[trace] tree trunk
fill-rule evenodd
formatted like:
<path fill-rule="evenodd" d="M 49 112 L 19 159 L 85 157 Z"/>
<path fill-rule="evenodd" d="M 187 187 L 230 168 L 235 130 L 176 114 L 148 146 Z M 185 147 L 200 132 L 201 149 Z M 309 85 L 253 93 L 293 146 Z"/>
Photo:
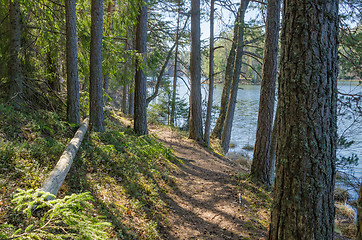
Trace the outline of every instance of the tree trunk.
<path fill-rule="evenodd" d="M 275 169 L 276 151 L 277 138 L 278 128 L 277 120 L 278 118 L 278 104 L 277 106 L 276 113 L 274 118 L 274 122 L 272 132 L 270 147 L 269 165 L 270 167 L 270 178 L 271 186 L 274 186 L 275 176 Z"/>
<path fill-rule="evenodd" d="M 191 48 L 190 69 L 191 81 L 190 104 L 190 121 L 189 138 L 197 140 L 195 141 L 203 142 L 202 112 L 201 101 L 201 71 L 200 36 L 200 0 L 191 0 Z"/>
<path fill-rule="evenodd" d="M 41 190 L 45 192 L 48 192 L 56 196 L 61 186 L 69 171 L 78 150 L 86 133 L 88 129 L 89 122 L 89 118 L 86 118 L 72 139 L 60 158 L 56 165 L 42 185 Z"/>
<path fill-rule="evenodd" d="M 127 115 L 127 97 L 128 93 L 127 92 L 128 88 L 128 84 L 124 83 L 123 87 L 122 102 L 122 110 L 125 115 Z"/>
<path fill-rule="evenodd" d="M 178 37 L 174 44 L 170 49 L 162 66 L 157 77 L 156 85 L 153 94 L 147 98 L 147 106 L 151 101 L 157 97 L 159 89 L 161 85 L 161 80 L 162 82 L 163 75 L 168 65 L 168 63 L 172 55 L 172 53 L 175 48 L 178 44 L 178 41 L 180 36 L 178 33 Z M 182 32 L 187 26 L 189 16 L 188 16 L 186 20 L 182 29 Z"/>
<path fill-rule="evenodd" d="M 102 58 L 102 48 L 103 26 L 103 0 L 92 0 L 91 13 L 91 31 L 90 54 L 90 119 L 91 127 L 96 131 L 104 131 L 103 118 L 103 89 Z"/>
<path fill-rule="evenodd" d="M 140 7 L 141 7 L 138 19 L 138 22 L 136 34 L 136 51 L 142 56 L 136 59 L 135 87 L 134 106 L 134 127 L 135 133 L 140 135 L 144 135 L 148 134 L 147 123 L 147 114 L 146 110 L 147 106 L 146 99 L 146 74 L 145 67 L 146 69 L 147 37 L 147 0 L 140 0 Z"/>
<path fill-rule="evenodd" d="M 179 0 L 178 5 L 178 14 L 177 21 L 176 38 L 175 45 L 176 43 L 175 56 L 174 67 L 173 86 L 171 104 L 171 113 L 170 122 L 171 126 L 175 126 L 175 117 L 176 99 L 177 79 L 178 74 L 177 70 L 178 58 L 179 36 L 179 32 L 180 16 L 181 4 Z"/>
<path fill-rule="evenodd" d="M 319 0 L 315 1 L 299 0 L 286 0 L 283 4 L 283 19 L 281 39 L 281 54 L 278 103 L 278 131 L 276 161 L 276 176 L 269 239 L 273 240 L 314 239 L 334 239 L 334 219 L 335 215 L 334 196 L 337 128 L 336 119 L 337 91 L 338 59 L 338 31 L 339 21 L 337 0 Z"/>
<path fill-rule="evenodd" d="M 103 103 L 104 101 L 104 105 L 106 105 L 108 101 L 108 97 L 109 81 L 109 76 L 108 74 L 104 74 L 103 79 L 103 84 L 104 98 Z"/>
<path fill-rule="evenodd" d="M 158 92 L 161 85 L 161 82 L 163 78 L 164 73 L 168 65 L 168 63 L 172 55 L 173 50 L 176 46 L 176 42 L 171 48 L 168 53 L 164 62 L 164 63 L 161 68 L 158 74 L 157 78 L 156 83 L 153 94 L 146 99 L 147 105 L 147 107 L 149 103 L 158 96 Z"/>
<path fill-rule="evenodd" d="M 234 33 L 233 40 L 229 55 L 227 59 L 227 63 L 225 71 L 224 85 L 222 93 L 220 111 L 219 116 L 216 122 L 212 133 L 212 137 L 218 138 L 221 139 L 224 126 L 225 118 L 229 99 L 230 93 L 231 83 L 233 75 L 233 71 L 235 62 L 236 50 L 239 32 L 238 21 L 240 17 L 241 12 L 241 8 L 239 8 L 238 12 L 237 17 L 235 20 L 234 29 Z"/>
<path fill-rule="evenodd" d="M 66 56 L 67 78 L 67 118 L 70 123 L 80 124 L 80 102 L 78 70 L 77 45 L 77 40 L 76 17 L 76 0 L 65 0 L 66 16 Z"/>
<path fill-rule="evenodd" d="M 129 92 L 128 100 L 129 98 L 128 104 L 129 108 L 128 110 L 128 114 L 132 116 L 134 115 L 134 81 L 132 80 L 129 85 L 129 87 L 128 94 Z"/>
<path fill-rule="evenodd" d="M 9 77 L 10 87 L 10 99 L 12 99 L 13 104 L 16 109 L 20 109 L 23 102 L 23 77 L 20 57 L 21 41 L 21 32 L 20 9 L 20 5 L 18 0 L 10 0 L 9 7 L 9 40 L 10 58 L 8 64 Z"/>
<path fill-rule="evenodd" d="M 227 110 L 224 125 L 224 129 L 222 135 L 222 143 L 221 143 L 223 151 L 226 153 L 228 152 L 231 135 L 232 126 L 235 108 L 236 101 L 237 97 L 238 85 L 240 79 L 243 51 L 244 24 L 245 13 L 249 2 L 248 0 L 241 0 L 240 9 L 241 7 L 241 14 L 239 15 L 238 26 L 238 33 L 236 53 L 235 61 L 232 80 L 230 93 Z"/>
<path fill-rule="evenodd" d="M 213 103 L 213 98 L 214 78 L 214 0 L 211 0 L 210 19 L 210 43 L 209 70 L 209 86 L 208 101 L 206 118 L 205 127 L 205 142 L 207 147 L 209 148 L 210 146 L 210 130 L 211 118 L 211 114 Z"/>
<path fill-rule="evenodd" d="M 47 64 L 48 64 L 47 68 L 49 76 L 48 83 L 51 90 L 58 92 L 60 92 L 61 88 L 61 81 L 60 66 L 58 63 L 58 52 L 53 44 L 51 44 L 52 46 L 48 51 L 47 56 L 47 60 L 48 60 Z"/>
<path fill-rule="evenodd" d="M 264 48 L 263 61 L 262 78 L 260 95 L 259 110 L 256 138 L 254 149 L 253 159 L 251 167 L 251 174 L 253 178 L 268 186 L 271 186 L 270 165 L 270 150 L 272 134 L 273 119 L 275 96 L 275 89 L 277 73 L 277 66 L 278 46 L 280 18 L 280 8 L 281 0 L 268 0 L 267 5 L 267 9 L 266 26 Z"/>

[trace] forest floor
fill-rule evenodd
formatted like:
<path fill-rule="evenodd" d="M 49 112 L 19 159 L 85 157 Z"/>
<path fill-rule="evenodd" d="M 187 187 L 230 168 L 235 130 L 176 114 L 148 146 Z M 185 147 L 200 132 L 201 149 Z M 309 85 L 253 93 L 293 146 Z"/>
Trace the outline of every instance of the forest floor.
<path fill-rule="evenodd" d="M 163 234 L 168 239 L 264 239 L 267 234 L 267 228 L 269 220 L 269 211 L 271 204 L 271 199 L 268 192 L 246 179 L 247 171 L 235 162 L 210 151 L 184 136 L 178 131 L 172 129 L 158 128 L 150 125 L 150 133 L 155 134 L 168 147 L 173 148 L 175 156 L 183 161 L 178 170 L 173 172 L 176 184 L 165 200 L 170 209 L 166 215 L 167 222 L 163 223 Z"/>
<path fill-rule="evenodd" d="M 132 120 L 115 111 L 106 113 L 106 131 L 102 133 L 91 132 L 85 138 L 69 173 L 58 194 L 58 199 L 74 193 L 90 192 L 94 200 L 90 212 L 95 216 L 103 215 L 111 227 L 104 229 L 109 235 L 108 239 L 218 239 L 265 239 L 268 232 L 272 194 L 263 187 L 251 181 L 248 177 L 250 161 L 241 157 L 230 159 L 215 152 L 219 149 L 217 142 L 212 142 L 213 151 L 187 138 L 186 133 L 164 125 L 152 123 L 148 124 L 150 136 L 136 136 L 132 128 Z M 40 216 L 28 217 L 13 210 L 15 205 L 11 201 L 13 193 L 17 188 L 28 189 L 38 189 L 48 173 L 54 166 L 76 128 L 69 126 L 55 114 L 43 111 L 20 114 L 12 109 L 0 104 L 0 179 L 0 236 L 11 236 L 16 229 L 23 229 L 31 223 L 41 226 Z M 355 234 L 354 213 L 345 202 L 336 203 L 336 239 L 352 239 Z M 1 224 L 10 224 L 15 226 L 9 229 L 1 228 Z"/>
<path fill-rule="evenodd" d="M 194 141 L 187 138 L 184 133 L 170 128 L 150 125 L 150 133 L 155 134 L 164 145 L 173 149 L 175 156 L 183 161 L 178 170 L 173 172 L 176 184 L 173 188 L 173 191 L 168 193 L 165 200 L 170 210 L 164 218 L 168 221 L 163 223 L 163 235 L 168 239 L 266 239 L 269 225 L 271 202 L 271 193 L 251 181 L 247 177 L 249 172 L 248 159 L 239 158 L 235 161 L 208 150 Z M 355 239 L 354 213 L 345 202 L 336 202 L 336 218 L 335 223 L 337 240 Z"/>

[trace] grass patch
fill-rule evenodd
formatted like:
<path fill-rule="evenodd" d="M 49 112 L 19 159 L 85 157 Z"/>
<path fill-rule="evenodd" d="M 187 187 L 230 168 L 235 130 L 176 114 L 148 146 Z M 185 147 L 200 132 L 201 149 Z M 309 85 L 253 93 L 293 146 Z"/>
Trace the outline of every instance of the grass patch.
<path fill-rule="evenodd" d="M 250 237 L 245 239 L 261 239 L 266 237 L 265 233 L 266 233 L 269 226 L 270 218 L 270 214 L 272 203 L 271 193 L 261 186 L 260 186 L 249 179 L 248 174 L 242 174 L 238 176 L 238 186 L 237 188 L 238 192 L 239 202 L 241 206 L 240 210 L 242 214 L 243 220 L 246 223 L 244 236 L 248 236 Z"/>

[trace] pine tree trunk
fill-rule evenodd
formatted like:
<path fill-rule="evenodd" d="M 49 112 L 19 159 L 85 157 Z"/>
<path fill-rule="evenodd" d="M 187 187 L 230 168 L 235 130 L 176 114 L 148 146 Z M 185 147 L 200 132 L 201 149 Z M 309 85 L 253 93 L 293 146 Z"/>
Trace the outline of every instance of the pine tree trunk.
<path fill-rule="evenodd" d="M 222 93 L 220 111 L 219 116 L 216 122 L 212 133 L 212 137 L 218 138 L 221 139 L 224 126 L 225 118 L 229 99 L 230 93 L 231 83 L 233 75 L 233 71 L 235 63 L 236 50 L 237 44 L 237 40 L 239 33 L 238 20 L 240 19 L 241 9 L 242 8 L 239 8 L 236 20 L 235 19 L 234 29 L 234 33 L 233 40 L 229 55 L 227 59 L 227 63 L 225 71 L 224 85 Z"/>
<path fill-rule="evenodd" d="M 90 55 L 90 121 L 92 129 L 100 132 L 104 131 L 103 114 L 103 85 L 102 62 L 102 48 L 103 26 L 103 0 L 92 0 L 91 13 L 91 32 Z"/>
<path fill-rule="evenodd" d="M 210 146 L 210 133 L 211 115 L 213 103 L 213 99 L 214 79 L 214 0 L 211 0 L 210 19 L 210 43 L 209 70 L 209 86 L 208 101 L 206 118 L 205 125 L 205 142 L 207 147 L 209 148 Z"/>
<path fill-rule="evenodd" d="M 275 96 L 275 89 L 277 73 L 277 66 L 278 46 L 280 18 L 280 8 L 281 0 L 268 0 L 267 7 L 266 27 L 265 36 L 263 60 L 262 78 L 260 94 L 259 110 L 257 126 L 256 140 L 254 148 L 253 160 L 251 167 L 251 174 L 255 179 L 268 186 L 271 186 L 270 165 L 270 150 L 272 134 L 273 119 Z"/>
<path fill-rule="evenodd" d="M 67 118 L 70 123 L 80 124 L 80 102 L 78 70 L 77 45 L 77 40 L 76 17 L 76 0 L 65 0 L 66 16 L 66 55 L 67 77 Z"/>
<path fill-rule="evenodd" d="M 200 38 L 200 0 L 191 0 L 191 48 L 190 69 L 191 81 L 190 104 L 190 119 L 189 138 L 197 140 L 195 141 L 203 142 L 202 112 L 201 103 L 201 62 L 200 45 L 201 47 Z"/>
<path fill-rule="evenodd" d="M 13 104 L 16 109 L 20 109 L 23 102 L 23 77 L 20 57 L 21 41 L 21 36 L 20 5 L 18 0 L 10 0 L 9 7 L 9 40 L 10 58 L 8 64 L 9 77 L 10 87 L 10 99 L 12 99 Z"/>
<path fill-rule="evenodd" d="M 134 102 L 134 127 L 135 133 L 140 135 L 144 135 L 148 134 L 147 123 L 147 114 L 146 110 L 147 106 L 146 99 L 146 80 L 147 82 L 145 69 L 146 67 L 147 39 L 147 0 L 140 0 L 140 5 L 141 7 L 139 15 L 137 28 L 136 35 L 136 50 L 142 57 L 136 59 L 135 87 Z"/>
<path fill-rule="evenodd" d="M 243 51 L 244 22 L 245 14 L 249 1 L 247 0 L 241 0 L 240 9 L 241 7 L 241 14 L 239 15 L 238 26 L 238 33 L 236 53 L 235 61 L 232 80 L 230 93 L 227 110 L 224 125 L 224 129 L 222 135 L 222 141 L 221 143 L 223 151 L 226 153 L 228 152 L 231 135 L 232 126 L 235 108 L 236 101 L 237 97 L 238 85 L 240 79 Z"/>
<path fill-rule="evenodd" d="M 314 239 L 334 239 L 334 220 L 335 214 L 334 199 L 335 171 L 337 129 L 336 118 L 337 92 L 338 58 L 338 28 L 339 24 L 337 0 L 318 0 L 314 1 L 300 0 L 286 0 L 283 4 L 283 18 L 281 40 L 281 54 L 278 103 L 278 131 L 276 161 L 276 176 L 269 239 L 273 240 Z"/>

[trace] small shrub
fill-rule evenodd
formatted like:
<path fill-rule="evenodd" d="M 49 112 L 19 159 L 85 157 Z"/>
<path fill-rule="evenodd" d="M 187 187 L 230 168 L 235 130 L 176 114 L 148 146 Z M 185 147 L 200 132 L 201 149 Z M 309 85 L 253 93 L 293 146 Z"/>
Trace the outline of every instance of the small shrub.
<path fill-rule="evenodd" d="M 38 190 L 19 190 L 14 196 L 12 202 L 15 203 L 15 211 L 24 214 L 26 218 L 23 223 L 19 223 L 20 228 L 17 229 L 13 226 L 9 224 L 2 224 L 0 227 L 0 238 L 3 239 L 107 239 L 108 235 L 105 231 L 110 225 L 110 223 L 102 221 L 100 217 L 93 217 L 89 210 L 93 208 L 89 201 L 93 200 L 90 193 L 73 194 L 62 199 L 46 200 L 49 197 L 55 197 L 54 195 Z"/>

